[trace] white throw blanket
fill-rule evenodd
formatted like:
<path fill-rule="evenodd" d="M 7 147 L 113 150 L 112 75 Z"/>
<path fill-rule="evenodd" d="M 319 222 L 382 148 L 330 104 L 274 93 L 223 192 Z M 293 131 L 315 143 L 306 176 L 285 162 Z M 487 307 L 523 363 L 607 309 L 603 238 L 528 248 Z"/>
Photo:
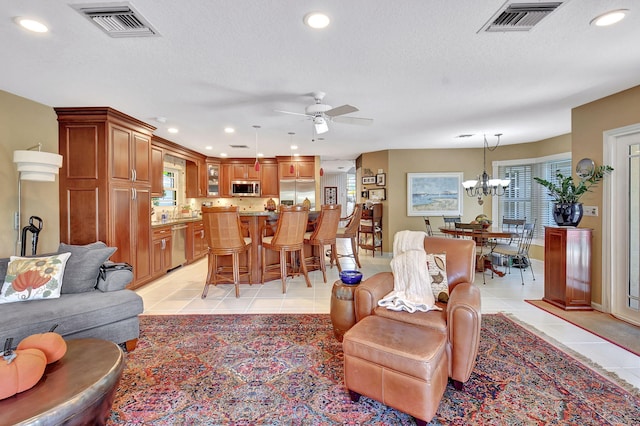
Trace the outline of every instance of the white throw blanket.
<path fill-rule="evenodd" d="M 394 278 L 394 289 L 378 302 L 378 305 L 394 311 L 406 311 L 412 313 L 417 311 L 442 310 L 435 305 L 435 300 L 431 286 L 431 278 L 427 270 L 426 255 L 424 248 L 424 238 L 427 233 L 420 231 L 399 231 L 394 238 L 393 250 L 394 256 L 391 262 L 391 266 Z"/>

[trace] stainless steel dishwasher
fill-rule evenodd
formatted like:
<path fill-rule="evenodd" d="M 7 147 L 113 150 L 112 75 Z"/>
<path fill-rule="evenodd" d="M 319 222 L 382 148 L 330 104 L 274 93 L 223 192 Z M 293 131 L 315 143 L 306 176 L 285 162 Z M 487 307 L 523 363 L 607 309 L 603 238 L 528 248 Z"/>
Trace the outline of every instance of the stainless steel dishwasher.
<path fill-rule="evenodd" d="M 185 263 L 186 259 L 186 233 L 187 225 L 183 224 L 177 224 L 172 226 L 172 234 L 171 269 L 181 266 Z"/>

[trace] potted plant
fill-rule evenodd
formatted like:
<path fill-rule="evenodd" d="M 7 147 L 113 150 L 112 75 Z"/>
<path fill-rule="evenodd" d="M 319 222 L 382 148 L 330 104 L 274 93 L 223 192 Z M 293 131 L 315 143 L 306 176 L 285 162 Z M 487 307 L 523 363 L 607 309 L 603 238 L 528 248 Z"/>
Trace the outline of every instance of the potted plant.
<path fill-rule="evenodd" d="M 556 171 L 557 184 L 538 177 L 534 177 L 535 181 L 547 188 L 549 195 L 553 198 L 554 204 L 554 209 L 553 213 L 554 219 L 559 226 L 577 226 L 581 219 L 583 214 L 583 210 L 582 205 L 579 201 L 582 196 L 603 179 L 605 175 L 615 170 L 607 165 L 601 165 L 594 169 L 592 173 L 580 180 L 578 184 L 575 183 L 572 176 L 564 176 L 560 171 Z"/>

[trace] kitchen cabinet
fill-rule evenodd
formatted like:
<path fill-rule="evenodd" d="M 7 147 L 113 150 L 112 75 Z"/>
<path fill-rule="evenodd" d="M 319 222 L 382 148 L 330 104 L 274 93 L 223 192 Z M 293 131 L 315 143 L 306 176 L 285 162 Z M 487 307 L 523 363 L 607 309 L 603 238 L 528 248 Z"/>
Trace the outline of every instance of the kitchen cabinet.
<path fill-rule="evenodd" d="M 288 179 L 315 179 L 315 161 L 306 159 L 294 160 L 282 160 L 278 159 L 279 173 L 279 177 L 281 180 Z"/>
<path fill-rule="evenodd" d="M 187 223 L 186 240 L 186 244 L 187 248 L 186 252 L 187 258 L 187 263 L 191 263 L 198 260 L 207 255 L 208 248 L 204 232 L 204 226 L 202 221 L 196 221 Z"/>
<path fill-rule="evenodd" d="M 565 310 L 592 310 L 591 303 L 591 255 L 592 229 L 568 227 L 545 227 L 545 258 L 544 266 L 545 270 L 544 291 L 543 300 Z"/>
<path fill-rule="evenodd" d="M 220 163 L 208 162 L 206 164 L 207 169 L 206 174 L 207 184 L 206 182 L 207 196 L 210 197 L 215 197 L 220 196 Z"/>
<path fill-rule="evenodd" d="M 279 198 L 279 190 L 278 167 L 278 163 L 261 163 L 261 195 L 263 198 L 272 197 Z"/>
<path fill-rule="evenodd" d="M 231 164 L 231 180 L 260 180 L 260 171 L 255 171 L 255 159 L 250 164 L 246 163 L 235 163 Z"/>
<path fill-rule="evenodd" d="M 152 274 L 154 278 L 165 274 L 171 266 L 172 240 L 171 226 L 166 226 L 159 228 L 155 228 L 153 231 L 152 244 Z"/>
<path fill-rule="evenodd" d="M 220 189 L 220 197 L 231 197 L 231 164 L 221 164 L 220 180 L 221 184 Z"/>
<path fill-rule="evenodd" d="M 207 196 L 207 190 L 206 175 L 207 171 L 205 162 L 200 159 L 188 159 L 186 162 L 186 198 L 198 198 Z"/>
<path fill-rule="evenodd" d="M 151 149 L 151 191 L 152 197 L 163 197 L 163 182 L 164 160 L 164 150 L 158 147 L 152 146 Z"/>
<path fill-rule="evenodd" d="M 97 241 L 101 241 L 118 249 L 110 258 L 116 262 L 126 262 L 133 266 L 134 278 L 127 288 L 137 288 L 151 279 L 151 194 L 152 166 L 151 134 L 156 128 L 109 107 L 89 107 L 85 108 L 55 108 L 59 125 L 59 152 L 64 158 L 59 177 L 60 223 L 60 242 L 82 245 Z"/>

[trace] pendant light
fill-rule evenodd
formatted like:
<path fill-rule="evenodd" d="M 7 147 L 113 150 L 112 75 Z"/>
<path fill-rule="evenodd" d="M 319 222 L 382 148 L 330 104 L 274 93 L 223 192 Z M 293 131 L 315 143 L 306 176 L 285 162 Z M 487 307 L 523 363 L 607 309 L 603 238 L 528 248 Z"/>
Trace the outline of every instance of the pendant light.
<path fill-rule="evenodd" d="M 289 132 L 290 138 L 291 144 L 290 142 L 291 155 L 290 160 L 291 158 L 291 162 L 289 170 L 290 174 L 294 174 L 295 172 L 295 167 L 293 163 L 293 147 L 292 149 L 293 143 L 293 135 L 295 135 L 295 132 Z"/>
<path fill-rule="evenodd" d="M 258 125 L 252 125 L 255 130 L 255 144 L 256 156 L 254 166 L 255 171 L 258 172 L 260 171 L 260 164 L 258 158 L 258 130 L 262 127 Z"/>

